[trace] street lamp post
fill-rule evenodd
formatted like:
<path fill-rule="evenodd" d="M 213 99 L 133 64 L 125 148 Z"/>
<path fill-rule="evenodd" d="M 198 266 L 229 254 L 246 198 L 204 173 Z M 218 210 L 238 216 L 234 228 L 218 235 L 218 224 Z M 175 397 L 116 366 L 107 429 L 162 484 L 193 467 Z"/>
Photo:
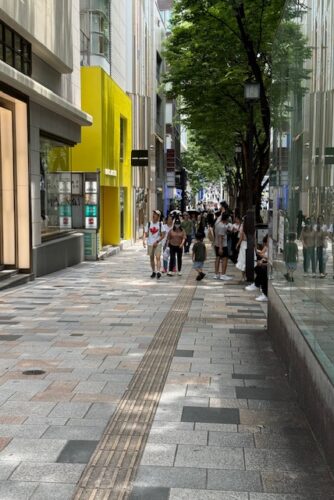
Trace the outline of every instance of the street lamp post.
<path fill-rule="evenodd" d="M 259 100 L 260 96 L 260 87 L 259 82 L 249 81 L 245 83 L 244 96 L 249 109 L 249 120 L 247 136 L 248 148 L 248 158 L 247 181 L 248 187 L 251 191 L 249 196 L 252 196 L 252 179 L 254 172 L 253 164 L 254 162 L 253 158 L 254 154 L 253 144 L 254 136 L 253 130 L 254 124 L 254 117 L 253 106 L 255 102 Z M 248 203 L 245 224 L 245 233 L 247 237 L 246 264 L 246 277 L 247 281 L 252 282 L 254 281 L 254 262 L 255 230 L 255 211 L 253 203 L 250 207 Z"/>

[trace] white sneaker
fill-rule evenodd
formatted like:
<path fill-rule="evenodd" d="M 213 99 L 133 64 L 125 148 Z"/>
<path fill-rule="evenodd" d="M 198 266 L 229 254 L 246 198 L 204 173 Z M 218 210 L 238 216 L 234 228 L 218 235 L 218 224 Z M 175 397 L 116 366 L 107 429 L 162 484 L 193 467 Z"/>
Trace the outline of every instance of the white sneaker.
<path fill-rule="evenodd" d="M 245 290 L 248 291 L 257 291 L 260 289 L 254 284 L 256 283 L 253 283 L 245 287 Z"/>
<path fill-rule="evenodd" d="M 268 297 L 264 294 L 262 292 L 262 294 L 254 299 L 257 301 L 262 302 L 266 302 L 268 301 Z"/>
<path fill-rule="evenodd" d="M 217 279 L 216 280 L 220 279 L 220 275 L 219 274 L 215 274 L 213 277 L 213 279 Z"/>
<path fill-rule="evenodd" d="M 233 278 L 227 275 L 222 275 L 220 278 L 221 280 L 226 281 L 232 280 Z"/>
<path fill-rule="evenodd" d="M 178 272 L 178 274 L 177 272 L 178 276 L 182 276 L 182 272 Z"/>

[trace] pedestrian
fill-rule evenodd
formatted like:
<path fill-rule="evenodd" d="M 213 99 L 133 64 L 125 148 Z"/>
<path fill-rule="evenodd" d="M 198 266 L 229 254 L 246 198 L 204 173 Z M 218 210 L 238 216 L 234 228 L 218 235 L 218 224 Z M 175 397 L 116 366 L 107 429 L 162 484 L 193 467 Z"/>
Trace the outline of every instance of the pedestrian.
<path fill-rule="evenodd" d="M 203 241 L 203 237 L 202 233 L 196 233 L 195 237 L 196 241 L 193 246 L 192 251 L 193 269 L 195 269 L 198 275 L 197 274 L 196 280 L 199 281 L 205 277 L 205 273 L 203 271 L 205 261 L 207 257 L 206 247 Z"/>
<path fill-rule="evenodd" d="M 238 260 L 239 247 L 237 247 L 240 237 L 240 233 L 241 223 L 242 225 L 241 219 L 239 215 L 235 215 L 234 220 L 232 227 L 231 234 L 231 245 L 232 255 L 231 259 L 234 264 L 236 264 Z"/>
<path fill-rule="evenodd" d="M 325 269 L 326 267 L 326 255 L 327 241 L 328 229 L 326 225 L 324 224 L 324 220 L 321 214 L 317 219 L 317 223 L 315 227 L 315 250 L 316 268 L 318 263 L 319 268 L 320 278 L 326 278 L 326 273 Z"/>
<path fill-rule="evenodd" d="M 181 224 L 182 229 L 185 231 L 186 235 L 186 241 L 184 247 L 184 252 L 185 254 L 189 254 L 192 240 L 192 228 L 193 230 L 192 222 L 190 219 L 188 212 L 184 212 L 183 216 L 183 220 Z"/>
<path fill-rule="evenodd" d="M 167 237 L 170 230 L 172 229 L 173 225 L 173 218 L 171 214 L 169 214 L 166 219 L 165 221 L 164 230 L 165 234 L 164 238 L 162 242 L 163 256 L 163 268 L 162 272 L 167 274 L 168 270 L 168 266 L 170 255 L 170 250 L 167 243 Z"/>
<path fill-rule="evenodd" d="M 152 220 L 145 226 L 143 238 L 143 245 L 146 249 L 146 238 L 147 240 L 147 252 L 150 258 L 150 262 L 152 270 L 151 278 L 161 279 L 161 271 L 160 273 L 161 266 L 162 242 L 164 238 L 165 234 L 164 226 L 161 221 L 161 212 L 158 210 L 153 210 L 152 216 Z"/>
<path fill-rule="evenodd" d="M 261 294 L 254 299 L 261 302 L 268 302 L 268 274 L 267 270 L 268 258 L 268 234 L 263 239 L 263 245 L 261 250 L 256 251 L 258 258 L 257 263 L 254 269 L 256 277 L 255 278 L 255 282 L 245 287 L 245 291 L 253 291 L 260 290 Z"/>
<path fill-rule="evenodd" d="M 286 267 L 286 271 L 285 278 L 290 282 L 294 282 L 293 274 L 297 267 L 298 255 L 298 247 L 295 241 L 296 237 L 295 233 L 289 233 L 288 240 L 285 245 L 284 250 L 284 259 Z"/>
<path fill-rule="evenodd" d="M 304 277 L 310 276 L 309 275 L 310 262 L 313 276 L 314 278 L 316 275 L 315 246 L 315 232 L 312 226 L 311 220 L 308 216 L 305 221 L 305 225 L 302 229 L 300 239 L 302 243 L 303 247 L 303 259 Z"/>
<path fill-rule="evenodd" d="M 169 232 L 167 238 L 167 243 L 170 249 L 170 258 L 168 276 L 172 276 L 174 273 L 173 271 L 175 266 L 176 256 L 177 256 L 178 275 L 181 276 L 182 274 L 182 259 L 183 247 L 185 243 L 186 239 L 186 235 L 184 230 L 182 229 L 180 219 L 175 219 L 173 228 Z"/>
<path fill-rule="evenodd" d="M 239 269 L 242 273 L 242 279 L 245 280 L 246 262 L 247 239 L 246 235 L 244 231 L 244 225 L 245 217 L 244 217 L 239 229 L 239 240 L 236 246 L 236 250 L 238 251 L 238 260 L 237 258 L 236 268 Z"/>
<path fill-rule="evenodd" d="M 215 274 L 214 279 L 220 279 L 224 281 L 227 281 L 233 278 L 226 274 L 228 259 L 227 233 L 228 229 L 228 222 L 229 216 L 225 211 L 218 220 L 215 225 L 215 240 L 214 242 L 216 259 L 215 260 Z M 222 269 L 220 274 L 220 264 L 222 265 Z"/>

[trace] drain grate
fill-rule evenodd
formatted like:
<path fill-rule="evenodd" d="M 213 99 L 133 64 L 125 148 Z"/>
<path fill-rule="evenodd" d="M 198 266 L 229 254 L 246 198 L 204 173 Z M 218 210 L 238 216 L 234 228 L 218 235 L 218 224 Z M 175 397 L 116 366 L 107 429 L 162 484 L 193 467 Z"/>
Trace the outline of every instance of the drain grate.
<path fill-rule="evenodd" d="M 29 369 L 31 370 L 26 370 L 21 373 L 24 375 L 29 375 L 27 376 L 34 375 L 41 375 L 46 373 L 46 372 L 40 369 Z"/>

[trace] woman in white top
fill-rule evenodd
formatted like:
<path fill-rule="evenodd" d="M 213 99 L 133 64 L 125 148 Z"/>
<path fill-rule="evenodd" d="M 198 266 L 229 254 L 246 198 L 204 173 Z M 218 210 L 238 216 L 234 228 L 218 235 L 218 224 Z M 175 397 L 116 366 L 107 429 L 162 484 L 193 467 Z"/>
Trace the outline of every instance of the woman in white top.
<path fill-rule="evenodd" d="M 162 240 L 163 250 L 163 268 L 162 272 L 166 274 L 168 270 L 168 266 L 170 255 L 170 250 L 167 244 L 167 238 L 168 234 L 172 228 L 173 226 L 173 218 L 171 214 L 169 214 L 166 219 L 166 221 L 164 227 L 165 236 L 163 242 Z"/>

